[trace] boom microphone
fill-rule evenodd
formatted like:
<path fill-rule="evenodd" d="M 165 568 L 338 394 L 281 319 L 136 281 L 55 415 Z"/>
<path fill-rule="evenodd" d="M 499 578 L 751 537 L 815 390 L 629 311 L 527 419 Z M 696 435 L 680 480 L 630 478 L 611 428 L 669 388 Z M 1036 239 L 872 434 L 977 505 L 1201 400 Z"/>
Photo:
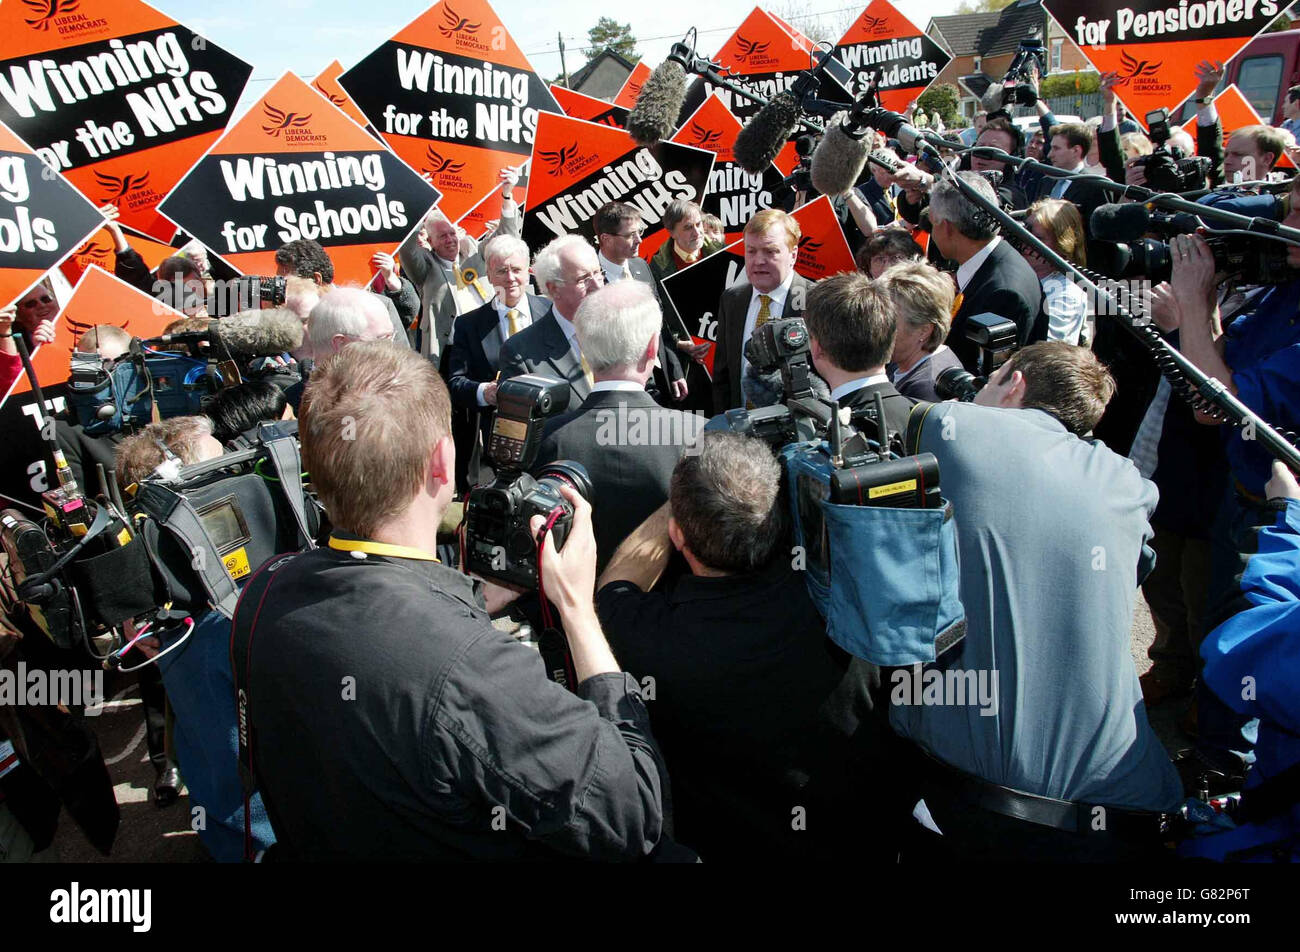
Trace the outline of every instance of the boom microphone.
<path fill-rule="evenodd" d="M 1138 203 L 1104 204 L 1097 207 L 1090 217 L 1089 230 L 1092 237 L 1097 240 L 1126 243 L 1137 240 L 1152 232 L 1167 236 L 1192 233 L 1205 225 L 1197 216 L 1189 213 L 1166 214 L 1150 211 L 1145 204 Z"/>
<path fill-rule="evenodd" d="M 677 51 L 675 46 L 668 58 L 655 69 L 645 82 L 635 104 L 629 113 L 625 125 L 626 130 L 640 145 L 651 146 L 662 140 L 670 138 L 674 131 L 686 96 L 686 72 L 681 62 L 674 57 Z"/>
<path fill-rule="evenodd" d="M 271 356 L 301 348 L 304 332 L 302 320 L 292 311 L 286 308 L 271 309 L 243 311 L 220 320 L 212 320 L 205 331 L 191 331 L 165 335 L 149 339 L 146 343 L 152 346 L 180 343 L 188 344 L 210 342 L 218 354 L 223 355 L 228 352 L 232 355 L 242 357 Z"/>
<path fill-rule="evenodd" d="M 735 160 L 743 169 L 751 174 L 760 174 L 773 162 L 797 126 L 801 115 L 799 100 L 790 90 L 784 90 L 775 96 L 753 116 L 737 136 L 733 148 Z"/>
<path fill-rule="evenodd" d="M 869 128 L 856 111 L 837 113 L 827 125 L 826 131 L 812 156 L 811 173 L 813 186 L 821 193 L 830 196 L 840 195 L 853 189 L 859 180 L 874 141 L 866 137 Z"/>

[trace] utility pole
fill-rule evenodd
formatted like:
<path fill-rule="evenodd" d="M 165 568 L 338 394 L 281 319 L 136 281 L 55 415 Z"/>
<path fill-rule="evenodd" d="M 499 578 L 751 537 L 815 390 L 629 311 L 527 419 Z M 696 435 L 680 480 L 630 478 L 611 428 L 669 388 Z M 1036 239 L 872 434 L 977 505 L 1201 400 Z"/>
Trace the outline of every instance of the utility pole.
<path fill-rule="evenodd" d="M 565 63 L 565 48 L 562 33 L 557 33 L 562 70 L 562 84 L 565 88 L 569 88 L 569 77 Z"/>

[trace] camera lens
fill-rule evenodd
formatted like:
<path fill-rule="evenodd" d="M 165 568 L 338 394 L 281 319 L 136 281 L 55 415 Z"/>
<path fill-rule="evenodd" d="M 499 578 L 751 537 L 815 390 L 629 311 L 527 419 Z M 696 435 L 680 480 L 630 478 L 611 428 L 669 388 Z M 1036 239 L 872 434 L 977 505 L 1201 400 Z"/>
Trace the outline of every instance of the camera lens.
<path fill-rule="evenodd" d="M 970 402 L 988 380 L 976 376 L 963 368 L 955 367 L 942 371 L 936 378 L 934 384 L 935 392 L 943 399 L 954 399 L 964 402 Z"/>
<path fill-rule="evenodd" d="M 591 501 L 592 487 L 588 473 L 582 464 L 569 460 L 559 460 L 543 466 L 536 475 L 538 484 L 551 488 L 558 496 L 560 485 L 570 485 L 585 499 Z"/>

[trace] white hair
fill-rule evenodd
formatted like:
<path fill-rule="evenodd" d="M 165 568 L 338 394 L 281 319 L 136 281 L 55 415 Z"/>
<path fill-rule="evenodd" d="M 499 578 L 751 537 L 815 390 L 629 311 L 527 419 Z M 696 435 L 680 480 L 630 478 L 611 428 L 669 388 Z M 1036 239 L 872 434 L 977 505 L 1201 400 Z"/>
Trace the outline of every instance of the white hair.
<path fill-rule="evenodd" d="M 540 289 L 544 292 L 550 283 L 561 283 L 561 268 L 560 255 L 570 248 L 579 247 L 591 250 L 591 246 L 584 237 L 574 234 L 557 237 L 538 252 L 533 261 L 533 271 Z"/>
<path fill-rule="evenodd" d="M 325 293 L 311 310 L 307 322 L 307 331 L 314 355 L 319 359 L 333 352 L 333 337 L 340 335 L 361 340 L 371 337 L 382 326 L 386 329 L 391 325 L 386 308 L 378 296 L 361 288 L 336 286 Z M 390 335 L 385 332 L 379 339 Z"/>
<path fill-rule="evenodd" d="M 490 270 L 493 257 L 504 258 L 517 255 L 522 256 L 526 268 L 529 257 L 529 250 L 527 244 L 516 236 L 503 234 L 493 238 L 482 247 L 482 256 L 485 264 Z"/>
<path fill-rule="evenodd" d="M 603 287 L 586 296 L 578 308 L 574 321 L 582 353 L 594 373 L 635 365 L 645 352 L 650 343 L 660 332 L 662 324 L 662 312 L 648 284 L 634 279 Z"/>
<path fill-rule="evenodd" d="M 442 211 L 435 207 L 429 211 L 424 220 L 424 225 L 426 230 L 431 229 L 432 225 L 438 222 L 446 222 L 450 223 L 448 218 Z"/>

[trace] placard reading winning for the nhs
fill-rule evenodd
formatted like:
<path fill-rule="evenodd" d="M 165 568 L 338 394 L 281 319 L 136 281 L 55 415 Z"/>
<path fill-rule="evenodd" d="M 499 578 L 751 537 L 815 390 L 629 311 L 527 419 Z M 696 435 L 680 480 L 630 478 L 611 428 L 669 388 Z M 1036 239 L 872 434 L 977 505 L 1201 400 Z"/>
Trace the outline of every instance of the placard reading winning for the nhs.
<path fill-rule="evenodd" d="M 416 228 L 439 197 L 438 192 L 352 120 L 294 74 L 286 73 L 194 168 L 161 205 L 159 211 L 243 273 L 275 273 L 274 252 L 284 243 L 305 238 L 319 242 L 330 254 L 338 281 L 366 282 L 373 274 L 368 261 L 377 250 L 394 250 Z"/>
<path fill-rule="evenodd" d="M 156 213 L 157 205 L 224 129 L 253 67 L 145 3 L 134 0 L 3 0 L 0 4 L 0 118 L 97 206 L 112 202 L 119 210 L 121 222 L 165 242 L 175 230 Z"/>

